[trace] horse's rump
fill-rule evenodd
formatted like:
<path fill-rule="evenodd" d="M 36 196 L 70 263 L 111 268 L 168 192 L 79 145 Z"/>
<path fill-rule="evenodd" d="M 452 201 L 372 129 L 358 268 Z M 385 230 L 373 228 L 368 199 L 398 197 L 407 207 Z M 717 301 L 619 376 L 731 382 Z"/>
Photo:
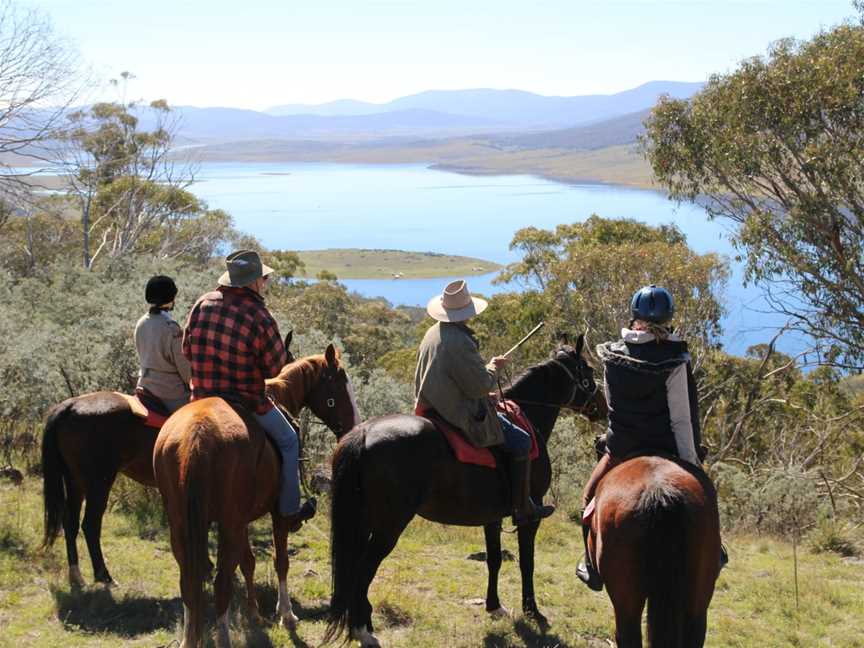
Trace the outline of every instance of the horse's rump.
<path fill-rule="evenodd" d="M 625 461 L 614 468 L 601 480 L 596 493 L 596 508 L 592 522 L 595 559 L 617 613 L 620 607 L 638 613 L 647 598 L 648 632 L 651 645 L 673 647 L 682 645 L 692 619 L 704 618 L 719 570 L 719 520 L 715 489 L 707 475 L 699 468 L 676 459 L 654 456 L 641 456 Z"/>
<path fill-rule="evenodd" d="M 162 463 L 177 471 L 172 480 L 180 488 L 185 487 L 190 469 L 198 464 L 206 464 L 208 473 L 218 478 L 210 493 L 208 517 L 214 519 L 226 514 L 230 516 L 261 514 L 260 508 L 274 486 L 267 478 L 271 473 L 261 462 L 278 465 L 278 455 L 267 441 L 266 435 L 252 413 L 242 409 L 237 409 L 221 398 L 210 397 L 194 401 L 176 411 L 163 427 L 158 436 L 154 456 L 154 466 L 158 470 L 156 456 L 171 458 L 168 462 L 161 459 Z"/>

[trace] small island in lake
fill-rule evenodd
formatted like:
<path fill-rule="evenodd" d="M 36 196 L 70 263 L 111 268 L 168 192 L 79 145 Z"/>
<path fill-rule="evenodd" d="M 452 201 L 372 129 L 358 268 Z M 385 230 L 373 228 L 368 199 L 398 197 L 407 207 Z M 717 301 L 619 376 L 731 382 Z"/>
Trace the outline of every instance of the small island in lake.
<path fill-rule="evenodd" d="M 331 272 L 341 279 L 413 279 L 452 276 L 476 276 L 498 271 L 502 268 L 500 264 L 476 258 L 430 252 L 418 252 L 395 250 L 369 249 L 328 249 L 324 250 L 299 251 L 298 255 L 305 266 L 305 277 L 314 277 L 323 270 Z"/>

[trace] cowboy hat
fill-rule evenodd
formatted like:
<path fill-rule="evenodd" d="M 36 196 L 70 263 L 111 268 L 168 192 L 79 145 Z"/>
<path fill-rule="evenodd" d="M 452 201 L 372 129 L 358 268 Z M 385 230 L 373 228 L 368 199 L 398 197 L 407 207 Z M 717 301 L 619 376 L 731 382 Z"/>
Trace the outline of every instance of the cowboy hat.
<path fill-rule="evenodd" d="M 219 285 L 230 287 L 245 287 L 255 282 L 259 278 L 270 274 L 275 271 L 268 266 L 263 264 L 258 253 L 250 250 L 242 250 L 231 253 L 226 259 L 227 271 L 221 275 L 218 281 Z"/>
<path fill-rule="evenodd" d="M 444 322 L 462 322 L 484 311 L 488 305 L 487 301 L 481 298 L 472 297 L 464 280 L 457 280 L 448 284 L 441 295 L 437 295 L 430 300 L 427 305 L 427 313 L 434 319 Z"/>

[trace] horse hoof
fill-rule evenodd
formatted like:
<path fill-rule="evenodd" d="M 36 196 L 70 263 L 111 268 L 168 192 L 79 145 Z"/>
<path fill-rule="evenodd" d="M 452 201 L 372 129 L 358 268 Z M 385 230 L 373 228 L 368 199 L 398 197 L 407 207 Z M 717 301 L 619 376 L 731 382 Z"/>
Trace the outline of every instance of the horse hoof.
<path fill-rule="evenodd" d="M 290 631 L 296 630 L 299 620 L 297 616 L 292 612 L 288 612 L 282 614 L 280 618 L 280 625 L 286 628 Z"/>
<path fill-rule="evenodd" d="M 492 610 L 488 612 L 491 618 L 495 619 L 512 618 L 511 612 L 504 606 L 501 606 L 496 609 Z"/>
<path fill-rule="evenodd" d="M 254 608 L 250 606 L 248 609 L 247 616 L 251 622 L 257 625 L 264 625 L 264 620 L 260 614 L 259 610 L 255 606 Z"/>
<path fill-rule="evenodd" d="M 535 610 L 528 610 L 524 611 L 525 617 L 531 620 L 537 624 L 540 629 L 544 632 L 550 628 L 550 624 L 547 618 L 538 610 L 534 609 Z"/>
<path fill-rule="evenodd" d="M 351 629 L 351 638 L 359 641 L 362 648 L 380 648 L 380 643 L 376 637 L 372 633 L 368 631 L 366 626 L 355 628 Z"/>
<path fill-rule="evenodd" d="M 85 583 L 80 571 L 78 565 L 69 567 L 69 583 L 71 588 L 77 590 L 83 589 L 85 587 Z"/>

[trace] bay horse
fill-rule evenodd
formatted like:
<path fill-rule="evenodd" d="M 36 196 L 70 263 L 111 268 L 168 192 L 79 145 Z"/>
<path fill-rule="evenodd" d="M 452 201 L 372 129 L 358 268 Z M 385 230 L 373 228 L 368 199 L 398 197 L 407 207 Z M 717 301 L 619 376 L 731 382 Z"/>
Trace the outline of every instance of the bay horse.
<path fill-rule="evenodd" d="M 508 615 L 497 596 L 498 575 L 502 560 L 500 537 L 502 519 L 510 513 L 508 485 L 498 470 L 458 462 L 441 432 L 428 419 L 409 415 L 387 415 L 364 422 L 341 439 L 334 453 L 331 512 L 331 554 L 332 596 L 325 642 L 336 639 L 346 630 L 364 646 L 379 646 L 371 621 L 372 608 L 367 592 L 381 562 L 393 549 L 403 531 L 415 515 L 444 524 L 484 527 L 488 573 L 486 609 L 493 616 Z M 561 408 L 570 408 L 594 420 L 605 415 L 605 400 L 582 353 L 585 336 L 580 336 L 575 347 L 559 346 L 547 360 L 526 370 L 503 394 L 517 403 L 536 429 L 540 456 L 532 462 L 531 489 L 533 499 L 538 502 L 549 488 L 552 473 L 547 444 Z M 539 521 L 518 527 L 519 559 L 522 582 L 522 610 L 545 628 L 549 624 L 537 607 L 533 586 L 534 548 Z"/>
<path fill-rule="evenodd" d="M 127 398 L 114 392 L 102 391 L 72 397 L 54 406 L 48 413 L 42 444 L 43 507 L 44 525 L 43 547 L 52 546 L 62 529 L 64 534 L 71 587 L 84 587 L 84 581 L 80 572 L 77 542 L 82 504 L 87 500 L 82 527 L 93 568 L 94 580 L 99 583 L 114 584 L 101 551 L 101 525 L 111 489 L 119 472 L 146 486 L 155 487 L 152 465 L 152 453 L 158 430 L 145 424 L 144 419 L 134 413 Z M 293 333 L 289 332 L 285 339 L 289 364 L 295 361 L 290 349 Z M 281 402 L 295 416 L 299 410 L 295 403 Z"/>
<path fill-rule="evenodd" d="M 270 512 L 275 552 L 274 566 L 279 582 L 277 609 L 281 624 L 293 629 L 298 620 L 293 613 L 287 586 L 288 559 L 287 542 L 290 521 L 277 513 L 281 463 L 280 455 L 250 414 L 233 408 L 222 398 L 204 398 L 183 406 L 166 421 L 157 437 L 153 453 L 153 471 L 168 518 L 172 551 L 180 569 L 180 587 L 184 608 L 183 648 L 198 648 L 202 643 L 204 607 L 203 587 L 208 567 L 208 529 L 214 521 L 218 529 L 217 570 L 214 585 L 217 626 L 216 645 L 221 648 L 229 647 L 228 614 L 234 572 L 239 565 L 245 581 L 248 609 L 253 618 L 259 617 L 254 588 L 255 559 L 248 540 L 248 524 Z M 337 434 L 353 427 L 360 421 L 350 381 L 331 343 L 323 356 L 306 358 L 287 366 L 276 379 L 268 381 L 268 389 L 281 403 L 292 399 L 297 406 L 305 404 Z M 319 409 L 310 397 L 323 389 L 327 395 L 324 409 Z"/>
<path fill-rule="evenodd" d="M 619 648 L 642 648 L 641 618 L 647 600 L 647 636 L 649 645 L 658 648 L 702 648 L 707 626 L 707 612 L 719 572 L 720 534 L 716 491 L 710 479 L 701 469 L 673 456 L 637 456 L 616 466 L 602 479 L 597 487 L 589 537 L 589 548 L 614 608 L 616 624 L 616 640 Z"/>

